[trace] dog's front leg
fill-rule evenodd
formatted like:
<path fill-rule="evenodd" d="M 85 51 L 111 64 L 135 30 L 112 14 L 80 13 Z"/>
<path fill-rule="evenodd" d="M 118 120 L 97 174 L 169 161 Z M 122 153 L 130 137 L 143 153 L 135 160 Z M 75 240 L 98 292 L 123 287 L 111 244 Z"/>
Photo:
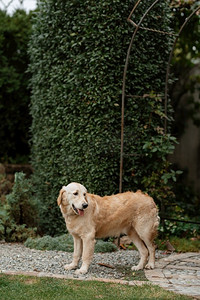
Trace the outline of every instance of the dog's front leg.
<path fill-rule="evenodd" d="M 73 260 L 71 264 L 67 264 L 63 267 L 67 270 L 69 270 L 76 269 L 77 267 L 82 254 L 82 241 L 80 237 L 73 235 L 74 243 L 74 247 Z"/>
<path fill-rule="evenodd" d="M 88 269 L 93 257 L 94 251 L 95 241 L 96 243 L 94 236 L 91 236 L 83 238 L 83 246 L 82 263 L 81 268 L 76 271 L 75 273 L 79 275 L 80 274 L 86 274 L 88 271 Z"/>

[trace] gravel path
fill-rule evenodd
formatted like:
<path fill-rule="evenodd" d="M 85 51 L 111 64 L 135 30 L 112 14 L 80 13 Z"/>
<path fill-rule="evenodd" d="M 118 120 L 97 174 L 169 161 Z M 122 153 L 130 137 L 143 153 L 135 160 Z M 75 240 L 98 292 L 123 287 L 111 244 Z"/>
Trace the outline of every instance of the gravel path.
<path fill-rule="evenodd" d="M 141 285 L 146 283 L 144 275 L 141 279 L 135 278 L 130 270 L 133 264 L 137 264 L 139 259 L 138 252 L 133 250 L 120 250 L 110 253 L 95 253 L 93 261 L 87 274 L 78 277 L 73 271 L 67 271 L 62 267 L 67 263 L 71 263 L 73 253 L 58 251 L 43 251 L 26 248 L 23 244 L 13 244 L 0 242 L 0 272 L 15 275 L 20 274 L 36 276 L 40 277 L 40 276 L 61 278 L 70 279 L 75 278 L 83 280 L 98 280 L 106 282 L 117 282 L 122 284 L 135 285 Z M 181 294 L 189 295 L 195 297 L 194 299 L 200 299 L 200 253 L 187 253 L 166 255 L 165 252 L 160 251 L 156 251 L 156 265 L 154 270 L 145 270 L 145 274 L 149 281 L 154 284 L 159 285 L 164 288 L 175 292 Z M 114 267 L 113 269 L 101 266 L 97 263 L 107 264 Z"/>
<path fill-rule="evenodd" d="M 38 272 L 55 274 L 68 275 L 77 278 L 78 276 L 74 274 L 74 271 L 67 271 L 62 267 L 66 264 L 71 262 L 72 258 L 72 253 L 65 252 L 59 251 L 43 251 L 26 248 L 23 244 L 9 243 L 0 243 L 0 272 L 11 271 L 19 271 Z M 133 265 L 137 264 L 139 260 L 139 256 L 137 251 L 131 250 L 117 250 L 119 251 L 108 253 L 95 253 L 91 266 L 90 266 L 88 274 L 81 276 L 88 279 L 90 277 L 99 278 L 125 279 L 126 276 L 125 271 L 129 270 Z M 156 258 L 162 258 L 167 256 L 162 252 L 157 250 L 156 254 Z M 108 264 L 114 267 L 113 269 L 104 266 L 100 266 L 98 263 Z"/>

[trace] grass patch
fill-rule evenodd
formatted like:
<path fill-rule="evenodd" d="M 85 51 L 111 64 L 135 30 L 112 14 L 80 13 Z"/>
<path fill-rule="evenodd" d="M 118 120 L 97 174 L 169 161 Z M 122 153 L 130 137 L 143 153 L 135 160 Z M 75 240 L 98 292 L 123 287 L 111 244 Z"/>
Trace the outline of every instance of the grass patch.
<path fill-rule="evenodd" d="M 133 281 L 131 280 L 142 281 L 148 281 L 145 275 L 144 270 L 134 271 L 131 270 L 131 266 L 129 267 L 130 266 L 125 266 L 125 267 L 120 265 L 116 265 L 118 266 L 115 266 L 116 271 L 119 271 L 117 272 L 124 274 L 122 275 L 124 280 Z"/>
<path fill-rule="evenodd" d="M 12 299 L 19 300 L 53 300 L 57 299 L 62 300 L 88 300 L 101 299 L 118 300 L 127 299 L 125 300 L 134 299 L 143 299 L 188 300 L 192 298 L 190 297 L 176 294 L 165 290 L 157 286 L 150 285 L 136 286 L 127 286 L 118 284 L 97 282 L 98 281 L 89 281 L 91 282 L 83 281 L 48 278 L 38 278 L 26 276 L 13 276 L 1 274 L 0 277 L 0 290 L 1 300 L 8 300 Z"/>
<path fill-rule="evenodd" d="M 194 240 L 183 238 L 173 237 L 171 237 L 168 239 L 171 244 L 175 249 L 176 252 L 181 252 L 185 253 L 186 252 L 199 252 L 200 246 L 200 240 Z M 157 239 L 156 242 L 157 245 L 159 250 L 167 250 L 166 243 L 167 240 L 161 240 Z"/>
<path fill-rule="evenodd" d="M 157 246 L 157 250 L 161 250 L 165 251 L 168 250 L 166 245 L 167 241 L 169 241 L 175 249 L 175 252 L 199 252 L 200 246 L 200 239 L 182 238 L 174 236 L 164 239 L 158 238 L 157 238 L 155 243 Z M 129 244 L 131 245 L 123 245 L 129 250 L 137 250 L 137 249 L 134 244 Z"/>

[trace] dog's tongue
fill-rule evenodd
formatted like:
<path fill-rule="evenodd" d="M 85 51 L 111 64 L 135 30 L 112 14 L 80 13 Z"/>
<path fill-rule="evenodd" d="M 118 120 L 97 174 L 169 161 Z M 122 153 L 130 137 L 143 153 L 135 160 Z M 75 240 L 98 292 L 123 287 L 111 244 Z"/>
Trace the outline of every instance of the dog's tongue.
<path fill-rule="evenodd" d="M 78 212 L 80 216 L 83 216 L 84 214 L 84 210 L 82 210 L 78 209 Z"/>

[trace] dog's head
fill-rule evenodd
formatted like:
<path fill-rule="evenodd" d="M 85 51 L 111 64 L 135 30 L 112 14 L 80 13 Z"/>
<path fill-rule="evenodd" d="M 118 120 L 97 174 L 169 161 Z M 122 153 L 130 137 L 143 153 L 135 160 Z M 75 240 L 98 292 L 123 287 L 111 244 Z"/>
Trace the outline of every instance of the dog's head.
<path fill-rule="evenodd" d="M 57 201 L 58 205 L 61 207 L 68 207 L 77 215 L 83 216 L 84 215 L 84 211 L 88 206 L 88 202 L 86 196 L 87 191 L 85 187 L 83 185 L 74 182 L 67 185 L 68 186 L 63 186 L 61 190 L 60 191 Z"/>

